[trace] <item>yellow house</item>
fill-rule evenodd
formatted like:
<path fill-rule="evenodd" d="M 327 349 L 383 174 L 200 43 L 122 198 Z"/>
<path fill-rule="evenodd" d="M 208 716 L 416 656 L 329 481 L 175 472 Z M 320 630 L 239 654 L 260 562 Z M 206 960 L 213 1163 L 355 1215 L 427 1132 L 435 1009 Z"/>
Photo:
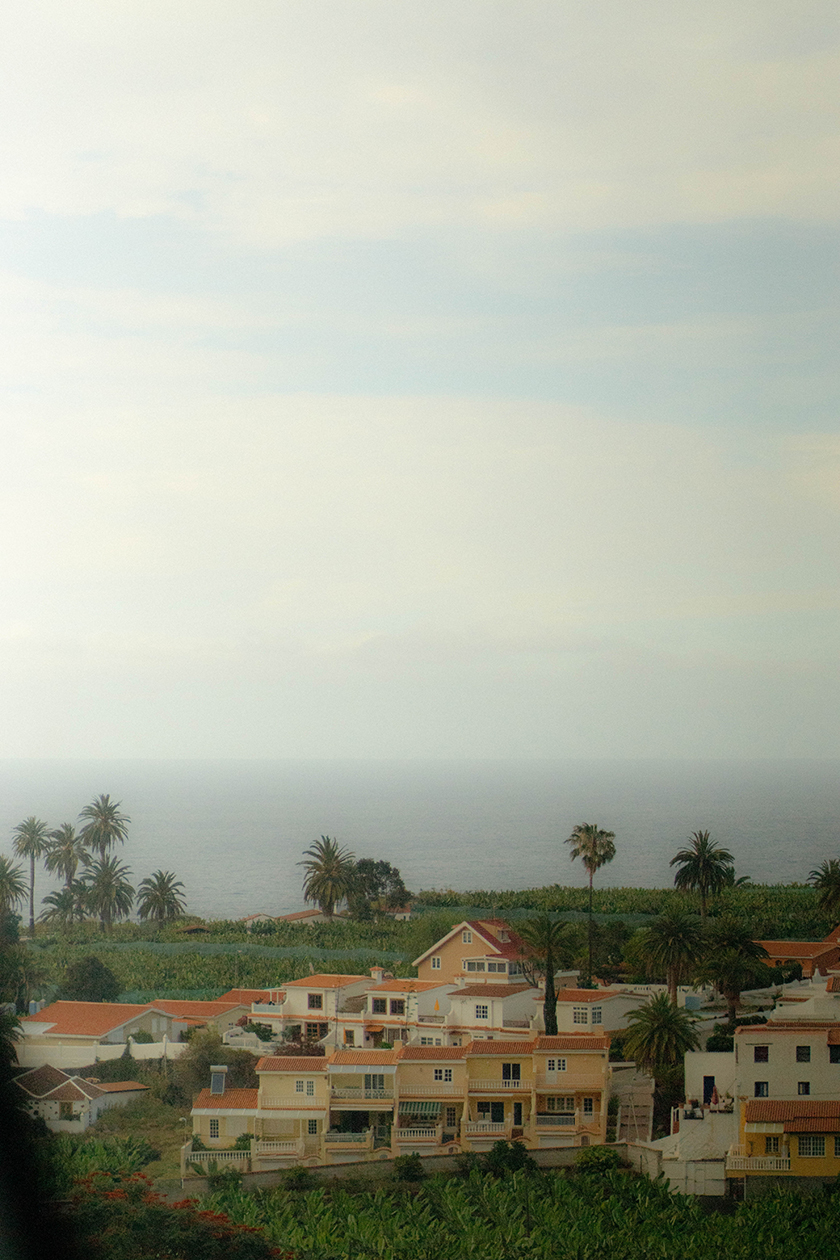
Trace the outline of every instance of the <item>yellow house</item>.
<path fill-rule="evenodd" d="M 598 1144 L 606 1141 L 607 1111 L 610 1077 L 609 1056 L 610 1038 L 603 1034 L 568 1034 L 537 1037 L 533 1055 L 535 1093 L 532 1125 L 528 1136 L 534 1147 L 553 1147 Z"/>
<path fill-rule="evenodd" d="M 501 920 L 464 921 L 451 930 L 412 964 L 418 968 L 418 980 L 445 983 L 459 982 L 468 978 L 472 983 L 487 980 L 494 983 L 504 982 L 508 977 L 520 978 L 522 973 L 519 961 L 524 951 L 522 940 L 509 925 Z"/>
<path fill-rule="evenodd" d="M 739 1144 L 727 1154 L 726 1171 L 728 1177 L 744 1178 L 746 1198 L 779 1183 L 789 1184 L 793 1181 L 833 1181 L 840 1172 L 840 1101 L 748 1099 L 741 1104 Z"/>
<path fill-rule="evenodd" d="M 396 1121 L 392 1133 L 392 1150 L 395 1155 L 406 1153 L 430 1154 L 449 1149 L 460 1149 L 462 1127 L 467 1111 L 467 1084 L 466 1047 L 409 1045 L 401 1050 L 397 1072 L 398 1101 Z"/>

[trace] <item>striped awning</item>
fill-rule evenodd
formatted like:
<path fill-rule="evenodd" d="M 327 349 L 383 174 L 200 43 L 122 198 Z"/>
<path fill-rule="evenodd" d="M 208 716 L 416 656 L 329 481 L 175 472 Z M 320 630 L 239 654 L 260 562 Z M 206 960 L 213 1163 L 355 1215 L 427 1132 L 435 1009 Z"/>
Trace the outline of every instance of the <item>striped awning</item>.
<path fill-rule="evenodd" d="M 441 1106 L 440 1102 L 428 1100 L 417 1101 L 401 1100 L 399 1106 L 399 1114 L 404 1115 L 410 1115 L 424 1117 L 436 1117 L 439 1115 Z"/>

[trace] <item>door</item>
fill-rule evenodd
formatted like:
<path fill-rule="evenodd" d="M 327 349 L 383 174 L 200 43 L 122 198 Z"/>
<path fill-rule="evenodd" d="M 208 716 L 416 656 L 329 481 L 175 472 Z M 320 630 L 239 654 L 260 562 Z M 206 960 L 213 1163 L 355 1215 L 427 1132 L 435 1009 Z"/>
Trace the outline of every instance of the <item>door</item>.
<path fill-rule="evenodd" d="M 514 1102 L 513 1107 L 513 1127 L 522 1128 L 522 1102 Z"/>
<path fill-rule="evenodd" d="M 704 1076 L 703 1081 L 703 1101 L 704 1105 L 710 1104 L 715 1087 L 715 1076 Z"/>
<path fill-rule="evenodd" d="M 491 1102 L 491 1122 L 496 1123 L 504 1123 L 504 1102 Z"/>

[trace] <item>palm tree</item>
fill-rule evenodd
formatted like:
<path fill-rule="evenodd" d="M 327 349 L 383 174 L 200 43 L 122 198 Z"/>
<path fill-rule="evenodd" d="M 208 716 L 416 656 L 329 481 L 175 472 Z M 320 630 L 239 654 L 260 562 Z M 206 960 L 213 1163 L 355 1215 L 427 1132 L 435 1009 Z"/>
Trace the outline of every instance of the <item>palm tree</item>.
<path fill-rule="evenodd" d="M 840 861 L 834 858 L 823 861 L 819 867 L 811 871 L 808 877 L 808 881 L 819 894 L 819 906 L 820 910 L 836 919 L 840 913 Z"/>
<path fill-rule="evenodd" d="M 739 949 L 724 946 L 710 952 L 697 967 L 695 977 L 699 982 L 712 984 L 723 996 L 727 1003 L 729 1028 L 734 1031 L 736 1024 L 737 1010 L 743 990 L 765 985 L 770 977 L 770 969 L 758 958 L 744 955 Z"/>
<path fill-rule="evenodd" d="M 137 901 L 140 919 L 156 918 L 160 929 L 166 921 L 175 919 L 186 910 L 186 903 L 182 895 L 184 886 L 182 882 L 177 880 L 172 872 L 158 870 L 139 884 Z"/>
<path fill-rule="evenodd" d="M 670 860 L 670 865 L 679 867 L 674 882 L 676 887 L 682 890 L 696 891 L 700 894 L 701 917 L 705 922 L 709 897 L 722 891 L 729 883 L 729 871 L 735 860 L 728 850 L 715 847 L 708 831 L 696 831 L 690 838 L 687 848 L 681 850 Z"/>
<path fill-rule="evenodd" d="M 46 923 L 56 923 L 63 927 L 73 923 L 75 915 L 80 909 L 80 892 L 83 896 L 85 892 L 84 886 L 75 882 L 70 887 L 66 886 L 47 895 L 43 898 L 41 904 L 46 907 L 39 916 L 39 921 Z"/>
<path fill-rule="evenodd" d="M 588 873 L 589 885 L 589 915 L 587 983 L 591 985 L 592 971 L 593 878 L 596 871 L 603 865 L 613 860 L 616 852 L 615 843 L 615 834 L 601 829 L 595 824 L 579 824 L 574 827 L 571 836 L 567 838 L 566 843 L 572 845 L 571 856 L 573 860 L 580 858 Z"/>
<path fill-rule="evenodd" d="M 517 932 L 527 947 L 526 968 L 530 959 L 534 958 L 540 960 L 540 971 L 544 971 L 545 979 L 544 1005 L 543 1009 L 545 1033 L 548 1037 L 557 1035 L 557 1016 L 556 1011 L 557 999 L 554 981 L 554 977 L 558 961 L 558 955 L 563 946 L 565 925 L 557 920 L 552 920 L 548 914 L 542 914 L 520 924 Z"/>
<path fill-rule="evenodd" d="M 13 865 L 12 860 L 4 855 L 0 855 L 0 914 L 11 913 L 16 905 L 25 900 L 27 895 L 27 885 L 20 866 Z"/>
<path fill-rule="evenodd" d="M 65 822 L 50 833 L 50 841 L 45 859 L 45 867 L 49 872 L 58 873 L 63 877 L 65 888 L 72 886 L 79 865 L 84 866 L 90 861 L 90 854 L 81 836 L 77 834 L 72 823 Z"/>
<path fill-rule="evenodd" d="M 113 856 L 90 863 L 81 881 L 85 888 L 85 898 L 87 907 L 99 917 L 102 930 L 108 933 L 115 918 L 128 917 L 134 900 L 134 890 L 129 881 L 130 871 Z"/>
<path fill-rule="evenodd" d="M 665 971 L 669 999 L 676 1007 L 678 985 L 686 980 L 697 964 L 703 953 L 704 940 L 701 920 L 697 916 L 684 914 L 677 910 L 669 910 L 658 917 L 651 925 L 640 933 L 640 949 L 650 970 Z"/>
<path fill-rule="evenodd" d="M 693 1026 L 693 1019 L 686 1011 L 675 1006 L 666 994 L 660 993 L 643 1006 L 628 1014 L 628 1029 L 623 1039 L 624 1053 L 634 1060 L 639 1068 L 654 1074 L 668 1068 L 678 1066 L 683 1060 L 685 1053 L 699 1047 L 700 1040 Z"/>
<path fill-rule="evenodd" d="M 29 928 L 30 936 L 34 936 L 35 930 L 34 899 L 35 877 L 35 859 L 43 857 L 48 848 L 49 840 L 48 825 L 34 816 L 30 816 L 13 829 L 14 839 L 13 845 L 16 855 L 29 859 L 30 865 L 29 898 Z"/>
<path fill-rule="evenodd" d="M 335 840 L 327 836 L 321 836 L 310 849 L 304 851 L 304 860 L 299 863 L 306 871 L 303 887 L 305 900 L 317 902 L 327 919 L 332 919 L 336 905 L 353 889 L 355 856 L 346 849 L 342 849 Z"/>
<path fill-rule="evenodd" d="M 89 849 L 98 853 L 101 859 L 105 859 L 108 849 L 117 843 L 123 843 L 127 840 L 130 818 L 118 812 L 121 802 L 112 802 L 108 794 L 102 794 L 80 812 L 79 819 L 87 820 L 80 833 L 85 846 Z"/>

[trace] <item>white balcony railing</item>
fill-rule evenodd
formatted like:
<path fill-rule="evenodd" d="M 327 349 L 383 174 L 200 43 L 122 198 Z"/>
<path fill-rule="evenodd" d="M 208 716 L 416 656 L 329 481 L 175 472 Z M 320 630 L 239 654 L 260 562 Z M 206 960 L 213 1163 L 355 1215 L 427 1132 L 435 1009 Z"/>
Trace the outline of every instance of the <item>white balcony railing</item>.
<path fill-rule="evenodd" d="M 529 1079 L 513 1080 L 503 1079 L 499 1080 L 495 1079 L 475 1079 L 469 1081 L 469 1092 L 478 1092 L 531 1091 L 534 1083 Z"/>
<path fill-rule="evenodd" d="M 503 1019 L 502 1023 L 504 1028 L 508 1028 L 529 1029 L 531 1025 L 529 1019 Z"/>
<path fill-rule="evenodd" d="M 505 1123 L 482 1121 L 467 1121 L 463 1123 L 462 1128 L 466 1136 L 492 1135 L 501 1137 L 508 1133 L 511 1126 Z"/>
<path fill-rule="evenodd" d="M 345 1133 L 330 1133 L 324 1134 L 324 1142 L 329 1145 L 362 1145 L 370 1143 L 372 1131 L 368 1130 L 360 1133 L 343 1132 Z"/>
<path fill-rule="evenodd" d="M 753 1157 L 729 1154 L 726 1158 L 726 1171 L 777 1172 L 790 1172 L 790 1158 L 783 1156 L 765 1156 Z"/>
<path fill-rule="evenodd" d="M 463 1083 L 451 1082 L 447 1083 L 423 1084 L 400 1084 L 400 1098 L 419 1096 L 453 1096 L 460 1097 L 463 1093 Z"/>
<path fill-rule="evenodd" d="M 606 1087 L 606 1077 L 599 1075 L 582 1075 L 569 1071 L 550 1074 L 537 1074 L 534 1081 L 537 1090 L 571 1093 L 581 1093 L 586 1092 L 597 1093 L 603 1091 Z"/>
<path fill-rule="evenodd" d="M 333 1087 L 331 1091 L 332 1097 L 339 1100 L 394 1100 L 394 1087 L 382 1089 L 366 1089 L 362 1087 Z"/>
<path fill-rule="evenodd" d="M 442 1125 L 435 1128 L 425 1127 L 399 1128 L 392 1131 L 397 1141 L 426 1142 L 432 1144 L 440 1144 L 442 1137 Z"/>
<path fill-rule="evenodd" d="M 304 1144 L 302 1140 L 261 1140 L 255 1141 L 252 1145 L 252 1155 L 257 1158 L 264 1157 L 302 1156 L 304 1152 Z"/>
<path fill-rule="evenodd" d="M 186 1157 L 188 1163 L 209 1164 L 214 1161 L 221 1165 L 243 1165 L 247 1167 L 250 1157 L 250 1151 L 214 1151 L 198 1151 L 188 1152 Z"/>

